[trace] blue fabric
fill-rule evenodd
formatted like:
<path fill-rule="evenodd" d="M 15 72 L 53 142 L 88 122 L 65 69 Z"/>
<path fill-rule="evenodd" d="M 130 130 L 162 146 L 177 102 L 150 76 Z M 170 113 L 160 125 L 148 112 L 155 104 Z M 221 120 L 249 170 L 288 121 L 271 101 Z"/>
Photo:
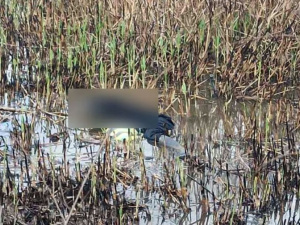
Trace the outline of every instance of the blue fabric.
<path fill-rule="evenodd" d="M 143 137 L 146 139 L 148 143 L 154 146 L 154 145 L 158 145 L 159 137 L 160 139 L 161 135 L 168 135 L 168 130 L 172 130 L 174 128 L 174 124 L 171 118 L 168 116 L 161 114 L 159 114 L 158 119 L 158 123 L 156 128 L 148 128 L 150 129 L 145 128 L 141 129 L 142 134 L 143 132 Z"/>

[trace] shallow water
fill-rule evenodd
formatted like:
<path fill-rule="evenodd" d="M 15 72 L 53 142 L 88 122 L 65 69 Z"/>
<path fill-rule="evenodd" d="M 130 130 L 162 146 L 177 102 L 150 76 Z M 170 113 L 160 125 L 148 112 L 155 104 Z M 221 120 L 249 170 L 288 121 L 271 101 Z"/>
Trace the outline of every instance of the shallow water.
<path fill-rule="evenodd" d="M 260 174 L 266 173 L 261 177 L 268 177 L 268 184 L 253 180 L 256 159 L 252 149 L 254 145 L 250 138 L 258 134 L 264 148 L 268 149 L 269 155 L 273 152 L 280 152 L 277 159 L 279 167 L 282 162 L 281 155 L 292 154 L 291 146 L 287 145 L 287 124 L 292 129 L 298 119 L 299 107 L 294 107 L 293 103 L 283 103 L 280 99 L 267 103 L 240 102 L 236 101 L 225 103 L 221 100 L 199 101 L 189 108 L 189 112 L 182 114 L 175 110 L 176 106 L 169 113 L 177 125 L 173 135 L 175 139 L 188 149 L 188 154 L 197 159 L 198 164 L 193 166 L 189 162 L 185 162 L 168 157 L 160 150 L 146 144 L 145 140 L 128 146 L 135 157 L 127 160 L 121 152 L 116 150 L 111 151 L 111 157 L 115 156 L 120 167 L 130 169 L 133 175 L 141 178 L 141 166 L 136 152 L 140 146 L 143 150 L 146 177 L 149 182 L 155 177 L 153 185 L 158 191 L 147 192 L 132 185 L 125 187 L 119 183 L 117 188 L 118 194 L 123 194 L 128 202 L 139 202 L 147 206 L 151 217 L 151 221 L 142 210 L 139 214 L 139 224 L 212 224 L 225 218 L 226 213 L 233 210 L 237 212 L 244 224 L 266 224 L 293 223 L 300 220 L 299 203 L 299 185 L 289 189 L 287 194 L 282 188 L 282 196 L 289 196 L 283 201 L 276 195 L 268 198 L 263 195 L 274 191 L 274 180 L 276 176 L 282 182 L 286 182 L 278 176 L 278 172 L 274 169 L 268 169 L 267 161 L 263 162 Z M 103 139 L 94 141 L 86 129 L 68 129 L 65 122 L 58 122 L 52 118 L 35 114 L 29 98 L 16 95 L 14 99 L 8 100 L 8 93 L 2 97 L 0 102 L 2 107 L 22 108 L 28 110 L 28 113 L 1 111 L 1 115 L 9 119 L 0 123 L 1 150 L 7 149 L 9 168 L 11 173 L 15 176 L 15 181 L 20 182 L 21 173 L 25 158 L 23 153 L 14 148 L 14 141 L 11 135 L 17 121 L 27 120 L 32 126 L 32 142 L 27 157 L 31 164 L 29 172 L 33 184 L 37 177 L 38 149 L 45 155 L 49 154 L 51 160 L 56 167 L 63 167 L 68 161 L 71 175 L 76 176 L 75 169 L 78 164 L 83 168 L 98 160 L 97 154 Z M 177 190 L 183 188 L 180 176 L 184 177 L 184 185 L 187 189 L 188 196 L 184 204 L 191 210 L 185 213 L 178 202 L 161 192 L 160 188 L 166 181 L 166 177 L 173 177 Z M 299 166 L 299 154 L 295 158 L 284 157 L 292 165 L 288 170 L 300 173 Z M 70 136 L 64 140 L 60 139 L 56 142 L 51 142 L 50 134 L 65 132 Z M 247 202 L 243 194 L 244 203 L 239 201 L 244 191 L 248 191 L 249 199 L 256 199 L 257 202 Z M 293 136 L 296 149 L 299 153 L 299 133 L 294 131 Z M 258 205 L 263 202 L 265 198 L 271 199 L 275 202 L 266 205 L 266 209 Z M 255 119 L 258 133 L 254 134 L 250 131 Z M 7 167 L 6 160 L 2 160 L 0 167 L 5 173 Z M 26 176 L 18 191 L 27 186 Z M 166 175 L 165 165 L 172 171 L 171 175 Z M 102 160 L 105 151 L 103 147 L 100 154 Z M 117 146 L 112 143 L 109 149 L 113 149 Z M 252 182 L 258 182 L 260 186 L 256 187 Z M 269 192 L 263 192 L 267 189 L 263 184 L 269 187 Z M 241 187 L 242 182 L 247 190 Z M 81 140 L 93 140 L 90 142 Z"/>

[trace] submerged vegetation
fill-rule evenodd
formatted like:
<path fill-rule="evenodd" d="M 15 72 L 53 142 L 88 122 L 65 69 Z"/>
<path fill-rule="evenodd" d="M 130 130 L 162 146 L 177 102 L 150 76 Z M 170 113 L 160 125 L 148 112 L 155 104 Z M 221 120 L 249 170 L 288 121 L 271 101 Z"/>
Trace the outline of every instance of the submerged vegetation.
<path fill-rule="evenodd" d="M 38 1 L 0 0 L 0 178 L 0 223 L 7 224 L 136 224 L 159 223 L 168 222 L 178 224 L 242 224 L 272 221 L 295 224 L 300 222 L 300 216 L 298 210 L 300 194 L 300 139 L 299 135 L 300 121 L 299 85 L 300 81 L 299 3 L 295 0 L 271 1 L 170 1 L 135 0 L 125 1 L 56 1 L 44 0 Z M 177 126 L 176 137 L 185 147 L 189 156 L 184 160 L 165 158 L 163 151 L 157 153 L 155 160 L 149 161 L 135 144 L 141 137 L 137 137 L 120 144 L 115 144 L 99 131 L 93 139 L 85 137 L 89 132 L 85 129 L 69 129 L 67 124 L 67 94 L 69 88 L 159 88 L 160 110 L 172 115 Z"/>

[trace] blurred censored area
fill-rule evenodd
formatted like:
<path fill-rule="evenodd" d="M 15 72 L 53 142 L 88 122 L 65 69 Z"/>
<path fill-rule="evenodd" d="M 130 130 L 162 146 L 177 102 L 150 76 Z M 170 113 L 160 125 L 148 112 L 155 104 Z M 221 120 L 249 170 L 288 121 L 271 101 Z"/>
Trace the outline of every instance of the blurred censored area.
<path fill-rule="evenodd" d="M 158 104 L 158 89 L 108 89 L 103 90 L 95 89 L 70 89 L 68 94 L 69 118 L 69 127 L 72 128 L 148 128 L 154 128 L 157 126 Z"/>

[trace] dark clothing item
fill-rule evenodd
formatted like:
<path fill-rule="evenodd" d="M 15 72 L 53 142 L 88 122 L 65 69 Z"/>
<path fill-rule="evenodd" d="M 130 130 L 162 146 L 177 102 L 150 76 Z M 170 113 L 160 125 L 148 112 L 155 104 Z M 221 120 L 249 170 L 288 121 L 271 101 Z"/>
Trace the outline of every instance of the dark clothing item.
<path fill-rule="evenodd" d="M 145 128 L 141 129 L 142 134 L 143 132 L 143 137 L 146 139 L 149 144 L 154 145 L 152 146 L 158 145 L 159 137 L 160 139 L 161 135 L 168 135 L 168 130 L 172 130 L 174 128 L 174 124 L 171 118 L 168 116 L 161 114 L 159 114 L 158 119 L 158 123 L 156 128 L 151 128 L 147 129 Z"/>

